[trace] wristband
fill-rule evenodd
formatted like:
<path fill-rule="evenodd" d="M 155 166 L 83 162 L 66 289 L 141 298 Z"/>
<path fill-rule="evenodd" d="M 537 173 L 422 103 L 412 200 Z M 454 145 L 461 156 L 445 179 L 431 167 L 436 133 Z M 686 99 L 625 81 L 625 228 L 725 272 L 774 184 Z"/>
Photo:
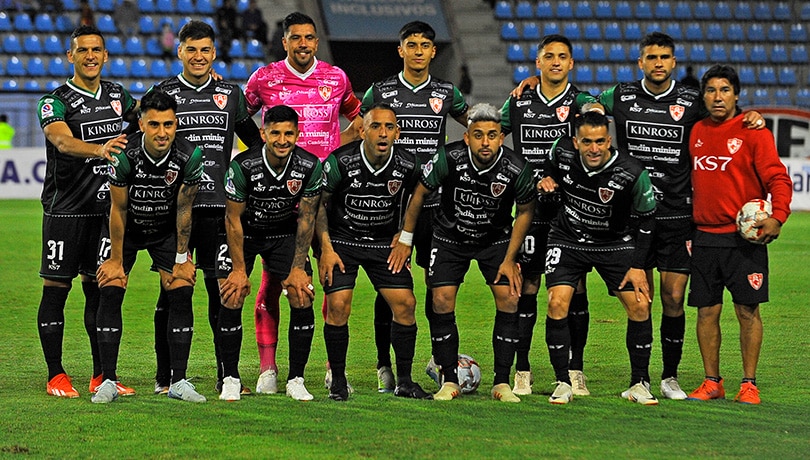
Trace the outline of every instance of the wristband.
<path fill-rule="evenodd" d="M 182 264 L 187 262 L 189 258 L 188 257 L 188 253 L 176 253 L 175 262 L 175 264 Z"/>
<path fill-rule="evenodd" d="M 399 242 L 408 246 L 412 246 L 413 244 L 413 234 L 414 233 L 403 230 L 401 232 L 398 240 Z"/>

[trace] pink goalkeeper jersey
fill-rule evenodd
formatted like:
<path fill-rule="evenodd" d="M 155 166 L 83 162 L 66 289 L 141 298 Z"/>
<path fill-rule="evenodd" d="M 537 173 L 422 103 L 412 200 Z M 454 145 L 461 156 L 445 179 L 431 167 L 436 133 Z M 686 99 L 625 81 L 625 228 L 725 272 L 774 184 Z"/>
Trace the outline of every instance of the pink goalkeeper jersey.
<path fill-rule="evenodd" d="M 271 63 L 255 71 L 248 80 L 245 93 L 249 112 L 254 115 L 261 107 L 263 113 L 270 107 L 283 104 L 291 107 L 298 113 L 300 135 L 297 145 L 323 159 L 340 145 L 340 113 L 350 120 L 354 119 L 360 112 L 361 102 L 354 94 L 348 77 L 342 69 L 314 58 L 314 63 L 306 73 L 299 73 L 288 64 L 287 59 Z"/>

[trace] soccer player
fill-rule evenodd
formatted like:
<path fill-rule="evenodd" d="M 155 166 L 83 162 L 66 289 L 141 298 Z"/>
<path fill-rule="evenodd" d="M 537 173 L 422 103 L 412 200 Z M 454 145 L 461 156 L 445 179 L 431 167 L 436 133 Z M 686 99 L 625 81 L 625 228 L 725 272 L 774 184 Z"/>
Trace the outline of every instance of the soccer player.
<path fill-rule="evenodd" d="M 394 396 L 421 399 L 431 398 L 412 378 L 411 373 L 417 334 L 413 282 L 410 271 L 390 272 L 387 261 L 391 246 L 400 228 L 402 212 L 420 174 L 418 156 L 394 144 L 399 134 L 396 115 L 390 105 L 380 104 L 371 107 L 364 116 L 361 131 L 362 140 L 351 143 L 338 149 L 327 158 L 323 165 L 324 177 L 316 233 L 322 250 L 319 262 L 320 279 L 327 297 L 327 312 L 324 328 L 324 337 L 332 374 L 329 398 L 342 402 L 348 399 L 349 391 L 345 373 L 346 356 L 349 340 L 349 319 L 355 283 L 359 267 L 363 267 L 375 289 L 382 294 L 393 313 L 390 335 L 396 358 L 397 385 L 394 390 Z"/>
<path fill-rule="evenodd" d="M 42 255 L 40 273 L 43 280 L 43 289 L 37 319 L 40 340 L 48 370 L 47 394 L 75 399 L 79 395 L 62 365 L 62 345 L 64 333 L 64 307 L 74 278 L 80 274 L 85 298 L 84 323 L 90 342 L 93 361 L 93 372 L 89 387 L 92 393 L 100 383 L 101 367 L 97 343 L 95 323 L 99 292 L 95 279 L 96 253 L 109 201 L 106 161 L 115 150 L 127 146 L 126 136 L 121 135 L 123 122 L 135 109 L 136 103 L 121 85 L 101 80 L 101 71 L 108 58 L 103 36 L 96 27 L 82 26 L 72 31 L 67 58 L 74 66 L 74 74 L 65 84 L 39 99 L 38 115 L 46 140 L 46 174 L 41 198 L 43 209 Z M 134 390 L 119 383 L 119 392 L 125 395 L 134 394 Z"/>
<path fill-rule="evenodd" d="M 652 342 L 652 329 L 649 288 L 643 267 L 649 250 L 654 226 L 655 201 L 648 173 L 640 162 L 622 150 L 612 147 L 607 118 L 598 112 L 586 112 L 575 120 L 575 135 L 573 139 L 561 138 L 552 147 L 545 177 L 538 184 L 539 193 L 550 193 L 559 189 L 563 196 L 563 204 L 557 216 L 552 222 L 548 239 L 545 271 L 548 294 L 548 309 L 546 321 L 546 341 L 557 381 L 556 387 L 549 400 L 553 404 L 567 404 L 573 397 L 569 373 L 569 352 L 571 340 L 568 322 L 568 308 L 576 286 L 583 275 L 595 267 L 602 277 L 608 289 L 618 298 L 628 315 L 626 340 L 631 366 L 630 388 L 622 393 L 622 397 L 644 405 L 653 405 L 659 403 L 649 390 L 649 361 Z M 637 221 L 631 226 L 631 214 L 637 215 Z"/>
<path fill-rule="evenodd" d="M 201 149 L 176 136 L 177 123 L 175 99 L 160 90 L 153 90 L 142 98 L 140 106 L 139 132 L 132 135 L 125 149 L 114 153 L 109 165 L 111 203 L 108 238 L 101 238 L 97 275 L 100 291 L 97 325 L 103 380 L 92 399 L 93 403 L 109 403 L 117 398 L 117 362 L 122 333 L 121 310 L 130 271 L 140 250 L 147 250 L 167 295 L 169 308 L 167 329 L 171 370 L 168 397 L 193 402 L 205 402 L 204 398 L 185 377 L 193 331 L 192 295 L 196 269 L 189 257 L 188 243 L 191 230 L 192 207 L 203 170 Z"/>
<path fill-rule="evenodd" d="M 760 303 L 768 301 L 769 276 L 766 244 L 777 239 L 790 213 L 792 182 L 778 155 L 771 132 L 745 129 L 742 116 L 736 106 L 740 91 L 739 79 L 735 70 L 727 65 L 714 65 L 702 76 L 701 87 L 704 104 L 710 117 L 696 124 L 691 133 L 690 142 L 694 204 L 694 220 L 697 227 L 692 243 L 692 276 L 688 304 L 698 308 L 697 335 L 706 377 L 703 383 L 689 395 L 689 399 L 702 400 L 724 398 L 725 393 L 719 367 L 719 355 L 721 340 L 720 321 L 724 286 L 731 292 L 735 312 L 740 325 L 740 342 L 743 370 L 743 379 L 735 401 L 748 404 L 759 404 L 761 400 L 756 383 L 756 370 L 762 342 L 763 328 L 759 310 Z M 735 221 L 737 212 L 748 200 L 771 197 L 773 214 L 755 224 L 760 233 L 755 242 L 746 241 L 737 234 Z"/>
<path fill-rule="evenodd" d="M 314 21 L 308 16 L 299 12 L 294 12 L 285 17 L 282 23 L 284 34 L 282 41 L 288 57 L 256 70 L 249 79 L 245 90 L 249 113 L 254 114 L 261 108 L 264 112 L 273 106 L 282 104 L 294 108 L 299 116 L 299 136 L 298 145 L 323 160 L 337 147 L 358 138 L 356 123 L 350 123 L 347 129 L 341 133 L 339 122 L 340 114 L 351 121 L 359 116 L 361 103 L 354 94 L 349 79 L 343 70 L 315 58 L 319 43 Z M 275 353 L 278 335 L 280 280 L 275 279 L 264 269 L 261 285 L 257 293 L 255 315 L 261 374 L 257 386 L 257 392 L 270 392 L 276 386 L 277 372 Z"/>
<path fill-rule="evenodd" d="M 304 385 L 304 372 L 309 356 L 314 330 L 312 303 L 314 296 L 308 252 L 312 241 L 322 178 L 320 161 L 317 157 L 295 145 L 299 135 L 297 113 L 291 108 L 280 104 L 264 112 L 262 134 L 265 143 L 263 147 L 252 147 L 236 156 L 230 165 L 226 178 L 228 255 L 224 260 L 231 272 L 220 282 L 223 302 L 219 315 L 217 346 L 221 357 L 220 365 L 224 378 L 220 400 L 240 400 L 241 381 L 238 370 L 242 339 L 242 305 L 250 287 L 249 278 L 256 256 L 260 254 L 273 277 L 279 280 L 290 301 L 289 354 L 290 366 L 285 393 L 294 399 L 306 401 L 314 399 Z"/>
<path fill-rule="evenodd" d="M 367 90 L 363 98 L 361 113 L 365 113 L 373 104 L 381 102 L 389 104 L 395 110 L 400 128 L 400 136 L 395 143 L 418 155 L 421 164 L 426 164 L 440 146 L 445 145 L 447 119 L 449 115 L 465 127 L 468 107 L 460 90 L 450 82 L 433 77 L 430 73 L 430 64 L 436 53 L 434 29 L 426 22 L 414 21 L 406 24 L 400 30 L 398 52 L 403 61 L 403 70 L 397 74 L 375 83 Z M 374 317 L 375 339 L 377 354 L 378 391 L 389 392 L 394 390 L 394 378 L 391 368 L 390 348 L 391 310 L 379 293 L 375 301 Z M 427 199 L 426 210 L 420 217 L 415 234 L 416 263 L 426 269 L 429 263 L 432 232 L 430 224 L 432 211 L 438 206 L 438 193 L 434 193 Z M 428 287 L 425 299 L 425 311 L 432 314 L 432 295 Z M 361 119 L 356 119 L 356 123 L 362 123 Z"/>
<path fill-rule="evenodd" d="M 440 204 L 433 216 L 433 238 L 428 276 L 433 295 L 433 314 L 429 316 L 434 362 L 443 369 L 444 383 L 434 396 L 435 400 L 451 400 L 460 394 L 457 369 L 459 335 L 455 319 L 455 309 L 457 293 L 472 260 L 476 260 L 495 300 L 496 313 L 492 336 L 495 376 L 492 391 L 493 398 L 507 402 L 521 402 L 513 393 L 509 381 L 518 335 L 517 305 L 523 281 L 517 263 L 518 251 L 530 226 L 536 199 L 532 167 L 521 155 L 502 145 L 501 118 L 497 108 L 489 104 L 476 104 L 467 113 L 468 127 L 463 139 L 440 148 L 426 167 L 409 205 L 398 243 L 391 252 L 389 264 L 395 273 L 402 269 L 411 253 L 413 235 L 422 205 L 430 192 L 442 187 Z M 513 229 L 512 205 L 517 208 Z"/>
<path fill-rule="evenodd" d="M 544 175 L 545 166 L 551 146 L 559 137 L 571 137 L 573 133 L 573 121 L 582 107 L 593 101 L 588 92 L 581 92 L 569 82 L 569 75 L 574 65 L 571 42 L 565 36 L 553 34 L 542 38 L 539 44 L 536 65 L 539 75 L 539 84 L 534 88 L 526 87 L 519 97 L 510 96 L 501 108 L 501 124 L 505 134 L 515 133 L 512 137 L 515 151 L 523 155 L 533 167 L 535 180 L 539 181 Z M 556 216 L 561 200 L 559 192 L 545 195 L 538 194 L 531 227 L 521 248 L 519 261 L 523 278 L 523 291 L 518 303 L 519 329 L 519 341 L 516 346 L 516 367 L 513 392 L 518 395 L 532 394 L 532 376 L 529 356 L 534 327 L 537 320 L 537 298 L 541 275 L 544 271 L 546 243 L 551 220 Z M 571 357 L 569 369 L 574 395 L 588 395 L 583 368 L 583 355 L 587 333 L 589 315 L 587 294 L 584 282 L 580 282 L 571 301 L 569 312 L 569 327 L 572 332 Z"/>
<path fill-rule="evenodd" d="M 247 112 L 244 94 L 238 85 L 211 78 L 211 69 L 217 56 L 214 30 L 205 21 L 191 20 L 180 29 L 177 55 L 184 67 L 181 73 L 154 86 L 153 90 L 162 90 L 177 100 L 178 135 L 202 149 L 204 170 L 195 199 L 191 234 L 189 245 L 196 257 L 197 267 L 204 272 L 204 283 L 208 297 L 208 317 L 213 333 L 216 351 L 217 319 L 221 303 L 215 268 L 218 263 L 218 256 L 225 243 L 225 172 L 230 162 L 235 133 L 247 145 L 262 146 L 258 128 Z M 155 312 L 155 346 L 157 358 L 155 394 L 168 393 L 170 367 L 166 329 L 169 309 L 165 290 L 162 286 Z M 217 390 L 222 386 L 221 370 L 218 365 Z M 245 386 L 243 391 L 250 393 Z"/>

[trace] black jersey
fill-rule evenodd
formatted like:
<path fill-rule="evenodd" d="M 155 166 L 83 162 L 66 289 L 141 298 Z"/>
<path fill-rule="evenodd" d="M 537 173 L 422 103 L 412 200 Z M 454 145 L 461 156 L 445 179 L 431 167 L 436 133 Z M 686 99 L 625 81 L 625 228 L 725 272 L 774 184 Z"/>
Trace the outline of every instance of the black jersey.
<path fill-rule="evenodd" d="M 296 146 L 290 154 L 286 166 L 279 174 L 267 163 L 264 147 L 256 146 L 238 154 L 231 163 L 225 181 L 225 191 L 229 200 L 246 204 L 241 219 L 244 237 L 248 239 L 268 239 L 286 237 L 297 234 L 298 205 L 302 197 L 317 196 L 320 192 L 322 177 L 320 160 L 313 154 Z"/>
<path fill-rule="evenodd" d="M 202 148 L 204 171 L 195 200 L 194 207 L 215 207 L 224 208 L 226 197 L 223 185 L 233 149 L 235 129 L 238 124 L 249 118 L 244 94 L 238 85 L 223 81 L 216 81 L 210 78 L 202 86 L 196 86 L 189 82 L 181 74 L 164 81 L 153 87 L 161 90 L 174 97 L 178 104 L 177 114 L 178 122 L 177 135 Z"/>
<path fill-rule="evenodd" d="M 614 117 L 618 145 L 626 150 L 635 158 L 640 160 L 649 173 L 658 207 L 656 219 L 690 218 L 692 213 L 689 143 L 690 133 L 694 124 L 706 116 L 706 111 L 698 90 L 673 81 L 669 89 L 662 94 L 654 95 L 645 88 L 642 80 L 617 85 L 601 94 L 598 99 L 605 107 L 608 114 Z"/>
<path fill-rule="evenodd" d="M 113 155 L 113 160 L 109 162 L 109 170 L 110 182 L 113 186 L 128 187 L 128 200 L 126 230 L 126 237 L 140 240 L 163 235 L 176 233 L 177 198 L 181 184 L 192 185 L 199 183 L 203 170 L 201 149 L 180 138 L 176 138 L 170 150 L 164 157 L 156 159 L 147 154 L 143 146 L 144 136 L 140 131 L 131 136 L 125 150 Z"/>
<path fill-rule="evenodd" d="M 509 239 L 513 222 L 512 209 L 514 203 L 525 204 L 535 199 L 535 186 L 531 166 L 524 158 L 504 145 L 489 168 L 481 170 L 474 164 L 468 147 L 464 141 L 456 141 L 439 150 L 425 167 L 421 183 L 431 190 L 442 187 L 440 207 L 434 212 L 434 237 L 453 243 L 489 244 Z"/>
<path fill-rule="evenodd" d="M 633 236 L 635 231 L 630 224 L 630 215 L 649 216 L 655 212 L 655 204 L 648 174 L 641 163 L 622 150 L 612 148 L 611 158 L 600 169 L 592 171 L 585 168 L 580 155 L 570 138 L 562 138 L 552 146 L 548 173 L 558 184 L 558 189 L 563 195 L 563 204 L 557 216 L 552 222 L 549 240 L 554 240 L 557 245 L 586 250 L 630 249 L 635 247 Z"/>
<path fill-rule="evenodd" d="M 38 116 L 42 129 L 54 122 L 65 122 L 75 138 L 85 142 L 101 144 L 120 135 L 124 118 L 135 106 L 135 102 L 127 91 L 119 84 L 102 80 L 95 94 L 75 85 L 70 78 L 66 83 L 40 99 L 38 105 Z M 100 158 L 81 158 L 62 153 L 46 138 L 46 171 L 41 199 L 45 215 L 67 215 L 80 216 L 103 215 L 109 210 L 109 202 L 106 159 Z"/>
<path fill-rule="evenodd" d="M 416 155 L 405 149 L 395 145 L 386 164 L 377 171 L 370 165 L 363 151 L 364 141 L 356 141 L 339 148 L 327 157 L 323 165 L 323 191 L 332 194 L 331 201 L 327 204 L 330 239 L 349 245 L 367 247 L 389 247 L 393 237 L 400 229 L 407 200 L 416 184 L 420 174 L 420 164 Z"/>

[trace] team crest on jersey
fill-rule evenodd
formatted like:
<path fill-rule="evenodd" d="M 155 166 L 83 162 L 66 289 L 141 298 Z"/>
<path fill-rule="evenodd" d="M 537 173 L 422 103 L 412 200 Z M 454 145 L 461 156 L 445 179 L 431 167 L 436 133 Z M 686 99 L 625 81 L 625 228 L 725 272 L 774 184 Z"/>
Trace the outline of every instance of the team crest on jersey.
<path fill-rule="evenodd" d="M 320 95 L 324 101 L 328 101 L 331 95 L 332 91 L 332 87 L 330 86 L 318 86 L 318 91 Z"/>
<path fill-rule="evenodd" d="M 228 95 L 221 94 L 217 93 L 219 94 L 214 94 L 212 97 L 214 101 L 218 108 L 223 109 L 224 109 L 227 104 L 228 99 Z"/>
<path fill-rule="evenodd" d="M 430 106 L 434 112 L 434 113 L 438 114 L 441 112 L 443 105 L 443 100 L 440 98 L 430 98 L 429 101 Z"/>
<path fill-rule="evenodd" d="M 598 191 L 600 200 L 604 203 L 607 203 L 611 200 L 614 195 L 614 190 L 604 187 L 599 187 Z"/>
<path fill-rule="evenodd" d="M 762 273 L 752 273 L 747 275 L 747 278 L 750 285 L 754 290 L 758 290 L 763 286 L 764 277 Z"/>
<path fill-rule="evenodd" d="M 287 187 L 290 192 L 292 195 L 296 195 L 300 190 L 302 186 L 302 181 L 299 179 L 289 179 L 291 180 L 287 180 Z"/>
<path fill-rule="evenodd" d="M 387 183 L 387 187 L 389 192 L 392 196 L 396 194 L 400 189 L 402 184 L 402 180 L 389 180 Z"/>
<path fill-rule="evenodd" d="M 678 121 L 681 120 L 682 116 L 684 115 L 685 109 L 683 106 L 679 105 L 670 105 L 669 107 L 669 111 L 671 116 L 674 121 Z"/>
<path fill-rule="evenodd" d="M 727 140 L 727 146 L 729 153 L 734 154 L 738 152 L 742 146 L 743 142 L 743 140 L 738 138 L 732 138 Z"/>
<path fill-rule="evenodd" d="M 122 106 L 121 101 L 117 100 L 113 100 L 110 104 L 115 113 L 119 116 L 122 114 Z"/>
<path fill-rule="evenodd" d="M 498 182 L 493 182 L 495 183 L 491 183 L 491 192 L 493 196 L 493 197 L 497 197 L 501 195 L 505 190 L 506 188 L 506 184 Z"/>
<path fill-rule="evenodd" d="M 562 106 L 556 108 L 556 114 L 559 121 L 563 122 L 567 119 L 569 114 L 570 108 L 569 106 Z"/>
<path fill-rule="evenodd" d="M 171 169 L 166 171 L 164 178 L 165 182 L 169 185 L 173 184 L 177 178 L 179 173 L 175 170 L 171 170 Z"/>

